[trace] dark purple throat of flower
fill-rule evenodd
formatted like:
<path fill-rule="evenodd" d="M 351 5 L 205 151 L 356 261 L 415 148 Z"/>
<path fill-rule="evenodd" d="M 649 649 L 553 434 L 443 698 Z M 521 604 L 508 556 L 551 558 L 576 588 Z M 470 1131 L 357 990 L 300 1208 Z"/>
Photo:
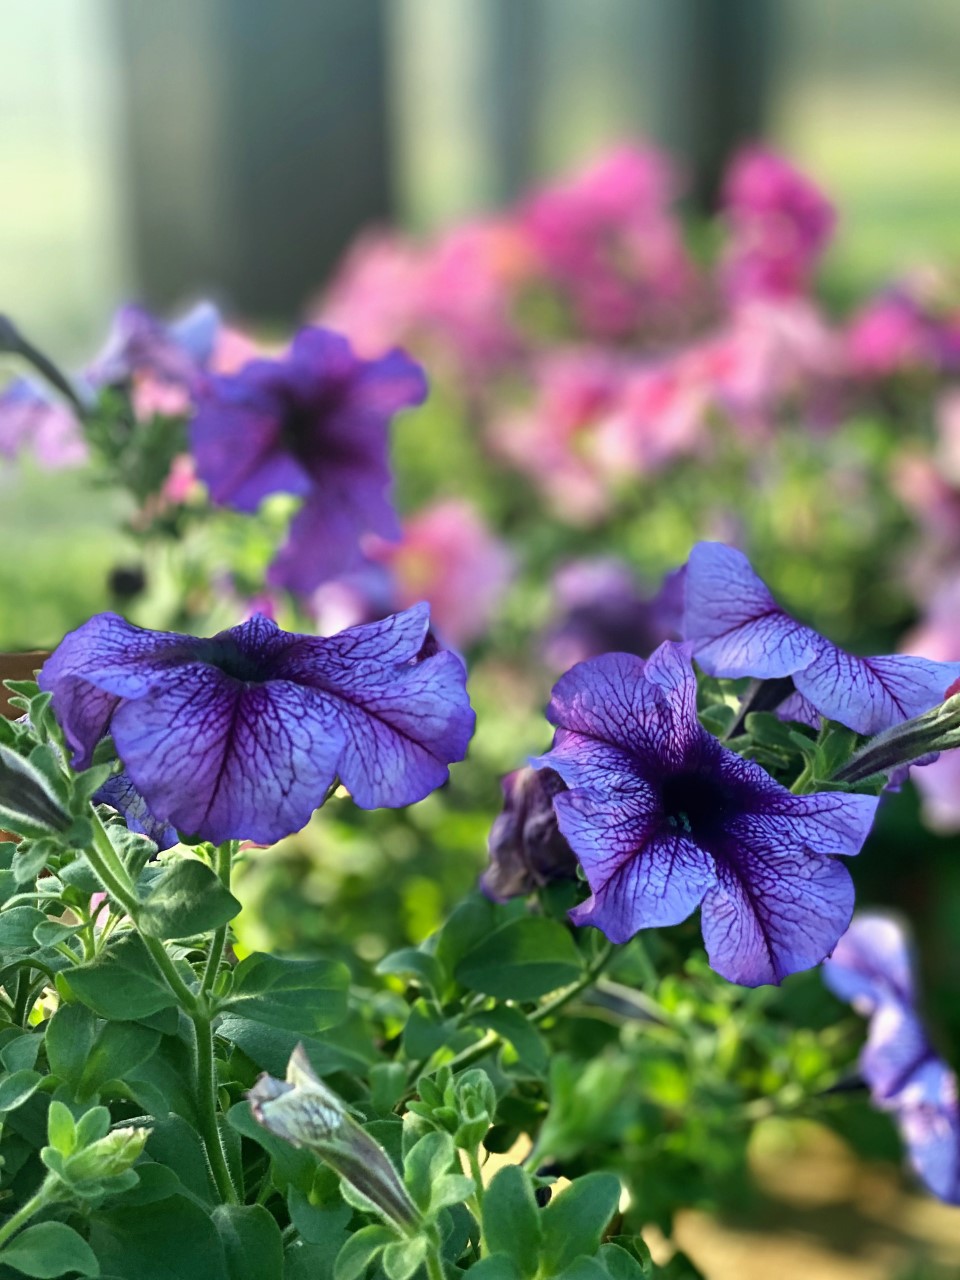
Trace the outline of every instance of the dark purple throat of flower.
<path fill-rule="evenodd" d="M 664 779 L 661 788 L 661 802 L 665 827 L 664 834 L 686 835 L 703 848 L 715 847 L 723 838 L 725 817 L 730 813 L 735 798 L 731 789 L 703 769 L 685 771 Z"/>

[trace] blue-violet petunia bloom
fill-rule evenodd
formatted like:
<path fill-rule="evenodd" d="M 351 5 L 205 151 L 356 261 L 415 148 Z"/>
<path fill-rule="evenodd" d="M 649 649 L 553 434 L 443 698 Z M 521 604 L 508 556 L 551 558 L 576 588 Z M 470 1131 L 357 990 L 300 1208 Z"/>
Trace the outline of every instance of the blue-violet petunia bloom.
<path fill-rule="evenodd" d="M 138 375 L 149 374 L 163 381 L 189 388 L 195 387 L 202 372 L 210 363 L 222 325 L 220 313 L 211 302 L 198 303 L 174 321 L 164 322 L 137 304 L 127 304 L 116 311 L 105 347 L 85 371 L 85 379 L 94 387 L 128 382 Z"/>
<path fill-rule="evenodd" d="M 933 1046 L 916 1006 L 917 1000 L 913 958 L 905 927 L 892 915 L 859 912 L 822 969 L 827 986 L 869 1020 L 868 1038 L 860 1057 L 860 1070 L 876 1107 L 891 1112 L 904 1141 L 912 1164 L 920 1179 L 936 1196 L 952 1204 L 960 1204 L 960 1107 L 957 1076 Z"/>
<path fill-rule="evenodd" d="M 547 717 L 558 727 L 551 751 L 534 763 L 554 769 L 570 789 L 554 798 L 560 828 L 579 859 L 593 894 L 570 916 L 577 923 L 597 926 L 614 942 L 625 942 L 641 929 L 680 923 L 700 905 L 702 930 L 710 963 L 724 978 L 750 986 L 778 982 L 787 975 L 819 963 L 831 951 L 850 920 L 854 899 L 851 877 L 833 855 L 856 855 L 868 834 L 878 802 L 875 797 L 841 793 L 794 795 L 757 765 L 728 750 L 699 724 L 696 703 L 697 686 L 688 646 L 667 641 L 646 661 L 628 654 L 608 654 L 574 666 L 555 686 Z"/>
<path fill-rule="evenodd" d="M 816 725 L 822 715 L 862 734 L 876 734 L 928 710 L 944 700 L 948 686 L 960 675 L 960 663 L 934 661 L 921 657 L 894 655 L 863 658 L 846 652 L 808 626 L 794 620 L 776 602 L 743 553 L 723 543 L 699 542 L 690 553 L 685 580 L 684 638 L 691 643 L 697 663 L 708 675 L 728 678 L 753 677 L 761 679 L 791 678 L 797 692 L 781 707 L 781 714 Z"/>
<path fill-rule="evenodd" d="M 66 637 L 39 673 L 39 687 L 53 694 L 53 705 L 77 767 L 87 767 L 98 740 L 110 732 L 127 776 L 157 821 L 171 824 L 180 832 L 219 843 L 232 837 L 269 844 L 301 828 L 338 777 L 361 808 L 398 807 L 420 800 L 448 779 L 448 764 L 463 759 L 474 725 L 461 659 L 430 644 L 428 607 L 421 604 L 400 614 L 323 638 L 284 632 L 262 614 L 208 639 L 139 629 L 113 613 L 98 614 Z"/>
<path fill-rule="evenodd" d="M 422 369 L 398 349 L 372 361 L 356 356 L 344 336 L 313 326 L 300 331 L 283 360 L 253 359 L 236 374 L 209 378 L 191 426 L 191 445 L 200 478 L 208 485 L 212 502 L 252 513 L 269 493 L 287 493 L 304 499 L 267 577 L 271 583 L 305 595 L 325 580 L 361 565 L 360 536 L 368 531 L 396 541 L 401 533 L 389 496 L 388 426 L 396 411 L 422 403 L 428 390 Z"/>

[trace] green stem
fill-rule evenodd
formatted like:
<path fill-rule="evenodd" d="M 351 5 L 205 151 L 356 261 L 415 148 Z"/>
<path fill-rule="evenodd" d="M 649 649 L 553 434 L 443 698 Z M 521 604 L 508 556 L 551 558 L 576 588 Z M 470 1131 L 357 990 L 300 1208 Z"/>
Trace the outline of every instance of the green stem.
<path fill-rule="evenodd" d="M 431 1248 L 427 1255 L 426 1264 L 429 1280 L 445 1280 L 445 1275 L 442 1260 L 438 1249 Z"/>
<path fill-rule="evenodd" d="M 94 846 L 85 851 L 85 856 L 111 896 L 119 903 L 135 925 L 137 925 L 141 905 L 127 870 L 113 846 L 108 834 L 92 805 L 90 815 L 94 831 Z M 162 976 L 184 1010 L 192 1016 L 198 1008 L 197 998 L 182 978 L 162 942 L 138 930 L 139 935 Z"/>
<path fill-rule="evenodd" d="M 58 1180 L 53 1174 L 49 1174 L 33 1197 L 28 1200 L 0 1229 L 0 1247 L 32 1217 L 44 1207 L 58 1198 L 57 1193 Z"/>
<path fill-rule="evenodd" d="M 594 982 L 609 962 L 614 953 L 614 945 L 606 941 L 597 955 L 577 981 L 540 1006 L 529 1015 L 529 1022 L 536 1024 L 546 1019 L 563 1007 Z M 489 1031 L 481 1039 L 458 1054 L 447 1064 L 453 1073 L 472 1065 L 501 1043 L 503 1038 L 498 1032 Z M 417 1064 L 411 1078 L 415 1081 L 426 1067 L 426 1061 Z M 400 1101 L 405 1101 L 409 1093 Z"/>
<path fill-rule="evenodd" d="M 217 1119 L 217 1083 L 211 1020 L 196 1013 L 192 1018 L 196 1035 L 198 1099 L 199 1123 L 214 1180 L 221 1198 L 225 1203 L 238 1204 L 240 1200 L 232 1179 L 227 1162 L 221 1134 Z"/>
<path fill-rule="evenodd" d="M 227 934 L 227 925 L 222 925 L 214 934 L 203 975 L 200 989 L 201 999 L 205 998 L 211 990 L 217 975 L 225 946 Z M 230 887 L 232 860 L 235 854 L 238 842 L 231 840 L 225 842 L 218 847 L 216 855 L 216 872 L 221 883 L 229 891 Z"/>
<path fill-rule="evenodd" d="M 484 1189 L 482 1177 L 482 1169 L 479 1161 L 477 1148 L 471 1148 L 468 1153 L 471 1174 L 475 1183 L 475 1189 L 474 1198 L 476 1203 L 478 1222 L 481 1220 L 480 1215 L 482 1209 L 484 1194 Z"/>

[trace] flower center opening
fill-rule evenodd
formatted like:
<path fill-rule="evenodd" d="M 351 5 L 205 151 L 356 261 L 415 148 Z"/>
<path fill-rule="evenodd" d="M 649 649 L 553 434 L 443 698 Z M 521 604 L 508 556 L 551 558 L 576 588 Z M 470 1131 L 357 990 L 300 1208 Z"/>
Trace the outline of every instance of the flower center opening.
<path fill-rule="evenodd" d="M 721 833 L 730 811 L 732 795 L 729 789 L 708 774 L 691 770 L 666 779 L 662 784 L 661 801 L 665 821 L 672 833 L 690 836 L 697 844 Z"/>
<path fill-rule="evenodd" d="M 313 463 L 328 461 L 334 444 L 322 430 L 323 421 L 339 411 L 345 396 L 346 387 L 342 382 L 331 380 L 306 400 L 298 396 L 290 396 L 285 406 L 282 428 L 282 438 L 284 446 L 300 463 L 309 469 Z"/>
<path fill-rule="evenodd" d="M 234 643 L 228 640 L 210 641 L 201 659 L 229 676 L 240 681 L 248 683 L 264 683 L 271 677 L 263 671 L 261 663 L 253 656 L 245 653 Z"/>

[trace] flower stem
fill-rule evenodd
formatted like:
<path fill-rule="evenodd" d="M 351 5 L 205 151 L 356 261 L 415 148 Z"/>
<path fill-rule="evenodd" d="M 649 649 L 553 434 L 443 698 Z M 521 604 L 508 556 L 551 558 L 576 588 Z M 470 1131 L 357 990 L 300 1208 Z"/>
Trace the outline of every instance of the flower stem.
<path fill-rule="evenodd" d="M 426 1264 L 429 1280 L 445 1280 L 445 1275 L 442 1260 L 440 1254 L 439 1249 L 431 1248 L 428 1252 L 426 1260 Z"/>
<path fill-rule="evenodd" d="M 227 935 L 227 925 L 223 925 L 214 932 L 201 983 L 201 998 L 207 997 L 215 981 L 223 954 Z M 216 855 L 216 872 L 222 885 L 230 891 L 232 860 L 237 848 L 237 841 L 228 840 L 218 847 Z"/>
<path fill-rule="evenodd" d="M 38 1190 L 0 1229 L 0 1247 L 32 1217 L 44 1207 L 58 1198 L 57 1193 L 58 1180 L 52 1173 L 48 1175 Z"/>
<path fill-rule="evenodd" d="M 240 1200 L 229 1170 L 217 1117 L 217 1081 L 211 1020 L 198 1013 L 192 1016 L 196 1037 L 197 1063 L 197 1096 L 200 1127 L 214 1180 L 219 1194 L 225 1203 L 238 1204 Z"/>
<path fill-rule="evenodd" d="M 614 945 L 606 941 L 602 948 L 577 981 L 540 1006 L 529 1015 L 529 1022 L 536 1024 L 551 1016 L 593 983 L 609 962 L 614 953 Z M 458 1054 L 447 1064 L 452 1072 L 457 1072 L 473 1064 L 502 1042 L 503 1038 L 497 1031 L 489 1031 L 481 1039 Z M 422 1072 L 427 1063 L 422 1061 L 417 1064 L 411 1078 L 415 1081 Z"/>

